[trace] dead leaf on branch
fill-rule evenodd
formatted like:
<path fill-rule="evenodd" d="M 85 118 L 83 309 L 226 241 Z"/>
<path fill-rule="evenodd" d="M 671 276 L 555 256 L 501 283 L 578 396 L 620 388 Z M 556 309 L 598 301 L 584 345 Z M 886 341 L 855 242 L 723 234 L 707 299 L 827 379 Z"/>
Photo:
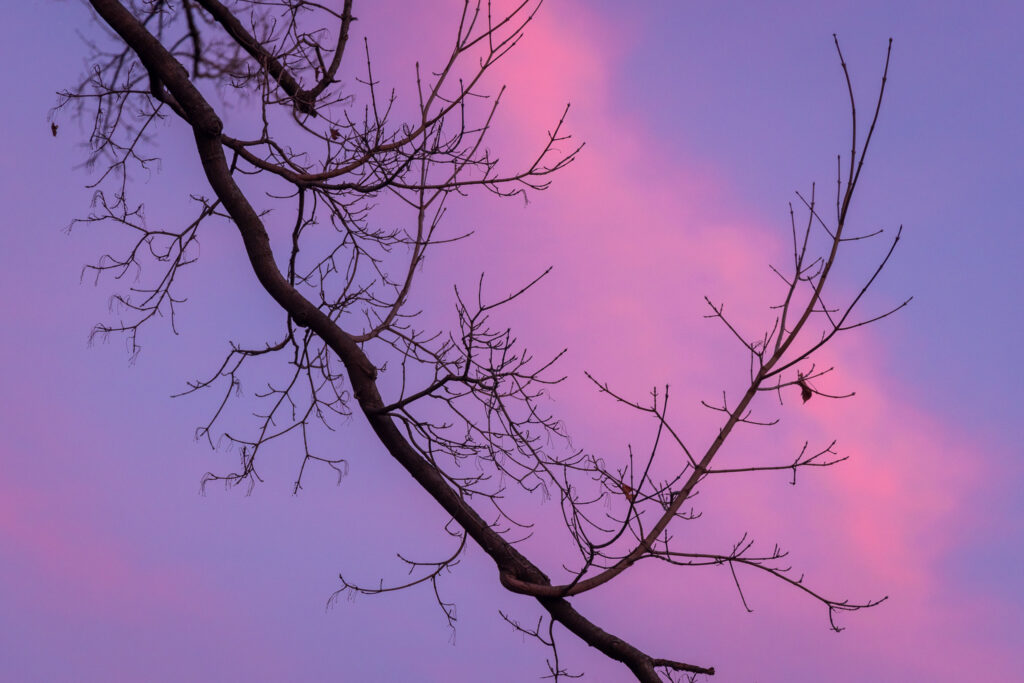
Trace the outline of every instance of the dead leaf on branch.
<path fill-rule="evenodd" d="M 801 397 L 804 404 L 813 397 L 813 391 L 806 381 L 802 374 L 798 373 L 798 377 L 796 383 L 801 388 Z"/>

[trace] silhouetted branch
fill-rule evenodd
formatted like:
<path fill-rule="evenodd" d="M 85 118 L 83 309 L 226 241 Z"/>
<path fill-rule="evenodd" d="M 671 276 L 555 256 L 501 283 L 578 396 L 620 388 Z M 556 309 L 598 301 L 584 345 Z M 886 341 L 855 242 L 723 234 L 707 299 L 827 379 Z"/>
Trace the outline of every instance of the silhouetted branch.
<path fill-rule="evenodd" d="M 442 598 L 438 579 L 457 565 L 470 540 L 495 563 L 503 587 L 533 597 L 546 615 L 530 627 L 501 614 L 515 629 L 549 647 L 548 678 L 572 678 L 556 645 L 556 624 L 623 665 L 642 683 L 714 675 L 716 669 L 652 656 L 580 615 L 568 598 L 601 587 L 644 558 L 681 566 L 728 565 L 745 608 L 750 608 L 740 580 L 749 566 L 789 583 L 826 606 L 833 629 L 835 613 L 875 606 L 828 598 L 789 576 L 781 549 L 758 555 L 746 535 L 727 553 L 700 553 L 683 546 L 673 531 L 701 514 L 694 505 L 701 485 L 727 474 L 790 471 L 839 464 L 834 442 L 812 453 L 806 441 L 792 462 L 731 464 L 721 450 L 738 426 L 775 426 L 752 402 L 764 392 L 798 391 L 801 399 L 850 397 L 825 387 L 832 368 L 816 370 L 816 353 L 837 334 L 886 318 L 910 301 L 862 319 L 852 314 L 891 259 L 902 229 L 857 294 L 844 298 L 832 275 L 844 244 L 878 236 L 881 230 L 848 237 L 848 213 L 878 118 L 888 71 L 889 52 L 868 134 L 858 147 L 857 113 L 849 71 L 836 41 L 854 123 L 846 178 L 839 158 L 835 224 L 829 224 L 816 208 L 815 188 L 799 198 L 809 215 L 799 228 L 791 205 L 792 264 L 770 268 L 783 281 L 773 320 L 762 334 L 746 335 L 746 323 L 725 316 L 725 303 L 705 302 L 743 348 L 749 375 L 745 390 L 701 403 L 722 421 L 713 439 L 701 449 L 668 419 L 669 387 L 651 390 L 650 400 L 632 400 L 587 374 L 600 393 L 652 420 L 650 439 L 606 460 L 573 446 L 562 422 L 548 410 L 547 391 L 564 379 L 553 367 L 566 351 L 537 361 L 498 316 L 506 307 L 520 305 L 548 271 L 497 299 L 486 296 L 482 271 L 474 295 L 455 289 L 452 326 L 425 325 L 409 303 L 435 250 L 471 234 L 447 232 L 447 202 L 479 189 L 504 198 L 543 190 L 583 149 L 566 131 L 567 106 L 524 163 L 509 168 L 489 146 L 505 88 L 488 89 L 486 76 L 520 42 L 542 2 L 526 0 L 497 15 L 489 3 L 465 1 L 447 54 L 433 71 L 415 66 L 415 103 L 404 117 L 396 93 L 376 80 L 368 40 L 352 62 L 353 0 L 336 7 L 306 0 L 222 3 L 218 0 L 90 0 L 111 45 L 91 43 L 92 67 L 78 85 L 61 95 L 61 108 L 92 116 L 88 165 L 104 163 L 89 216 L 72 224 L 112 224 L 132 235 L 127 247 L 86 267 L 96 277 L 137 278 L 112 300 L 119 319 L 96 327 L 96 335 L 124 334 L 134 357 L 138 332 L 149 321 L 166 315 L 175 330 L 176 283 L 196 257 L 199 235 L 212 217 L 236 226 L 253 272 L 282 315 L 270 340 L 232 343 L 213 373 L 188 383 L 180 395 L 212 390 L 216 398 L 210 419 L 196 430 L 196 438 L 240 454 L 237 472 L 204 475 L 203 480 L 252 487 L 262 480 L 259 467 L 273 441 L 302 448 L 292 492 L 298 493 L 311 462 L 326 466 L 341 482 L 348 461 L 309 438 L 314 427 L 332 431 L 356 412 L 362 415 L 384 449 L 452 519 L 444 530 L 459 541 L 453 553 L 433 562 L 398 557 L 409 568 L 410 580 L 367 587 L 342 578 L 338 595 L 379 594 L 429 584 L 452 632 L 456 606 Z M 153 170 L 155 159 L 141 151 L 156 135 L 191 140 L 214 198 L 193 195 L 199 214 L 181 228 L 152 227 L 128 197 L 133 173 Z M 576 554 L 561 563 L 559 583 L 519 551 L 516 544 L 533 533 L 535 521 L 521 511 L 535 500 L 555 500 Z M 256 421 L 236 426 L 232 411 L 245 386 L 259 387 L 247 395 Z M 258 176 L 276 213 L 259 210 L 248 176 Z M 276 253 L 269 233 L 280 228 L 288 246 Z M 384 204 L 397 215 L 382 226 L 377 209 Z"/>

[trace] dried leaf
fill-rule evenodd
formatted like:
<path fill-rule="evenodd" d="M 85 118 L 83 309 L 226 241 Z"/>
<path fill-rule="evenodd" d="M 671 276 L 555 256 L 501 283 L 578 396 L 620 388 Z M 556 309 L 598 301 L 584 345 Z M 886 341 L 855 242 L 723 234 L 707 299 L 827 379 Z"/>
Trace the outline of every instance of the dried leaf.
<path fill-rule="evenodd" d="M 635 501 L 636 493 L 631 486 L 621 481 L 619 484 L 620 489 L 626 498 L 631 502 Z"/>
<path fill-rule="evenodd" d="M 798 373 L 798 377 L 796 384 L 801 388 L 801 397 L 804 404 L 813 397 L 813 391 L 807 383 L 803 375 Z"/>

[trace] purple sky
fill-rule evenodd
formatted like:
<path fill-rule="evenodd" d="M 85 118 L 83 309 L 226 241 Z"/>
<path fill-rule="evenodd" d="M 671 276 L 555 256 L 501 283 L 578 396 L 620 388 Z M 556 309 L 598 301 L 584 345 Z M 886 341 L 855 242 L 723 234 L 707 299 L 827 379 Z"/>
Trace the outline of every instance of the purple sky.
<path fill-rule="evenodd" d="M 450 231 L 477 230 L 477 236 L 428 262 L 418 304 L 450 319 L 450 284 L 472 282 L 483 268 L 496 292 L 515 288 L 550 264 L 556 268 L 540 289 L 502 315 L 540 355 L 569 346 L 558 406 L 580 446 L 613 458 L 650 435 L 582 381 L 584 368 L 634 396 L 671 382 L 677 419 L 699 437 L 708 426 L 699 404 L 742 376 L 746 361 L 701 308 L 706 293 L 758 326 L 772 277 L 766 262 L 783 253 L 792 191 L 832 185 L 835 154 L 848 148 L 848 104 L 830 35 L 839 34 L 864 110 L 873 99 L 890 35 L 895 41 L 887 98 L 852 216 L 859 231 L 904 226 L 904 241 L 867 304 L 874 311 L 914 294 L 910 308 L 831 347 L 838 388 L 858 391 L 850 402 L 786 405 L 785 425 L 755 443 L 766 452 L 789 454 L 795 443 L 835 439 L 850 461 L 789 486 L 785 476 L 757 476 L 701 493 L 710 521 L 697 532 L 725 549 L 744 531 L 790 550 L 793 564 L 828 593 L 860 599 L 891 595 L 880 608 L 840 617 L 843 634 L 830 633 L 823 608 L 775 581 L 749 576 L 743 584 L 754 613 L 746 614 L 726 569 L 671 571 L 643 566 L 576 602 L 582 611 L 651 653 L 717 667 L 722 681 L 998 681 L 1020 677 L 1024 631 L 1024 472 L 1019 401 L 1024 247 L 1024 98 L 1020 3 L 899 2 L 637 3 L 550 0 L 500 73 L 510 88 L 499 143 L 511 156 L 534 145 L 571 100 L 570 131 L 588 145 L 579 160 L 528 205 L 478 196 L 452 208 Z M 297 459 L 284 447 L 263 465 L 266 482 L 253 492 L 197 489 L 205 470 L 229 471 L 235 457 L 191 440 L 194 428 L 207 419 L 214 396 L 170 400 L 186 381 L 214 370 L 229 340 L 253 339 L 281 318 L 248 271 L 236 233 L 213 223 L 202 236 L 202 258 L 186 277 L 177 337 L 161 322 L 146 331 L 134 366 L 119 341 L 86 347 L 89 328 L 106 317 L 110 285 L 78 282 L 82 266 L 119 242 L 114 229 L 61 231 L 89 208 L 83 148 L 87 125 L 59 115 L 60 136 L 50 137 L 47 111 L 83 69 L 80 33 L 93 33 L 86 11 L 76 3 L 23 2 L 6 9 L 0 30 L 8 69 L 2 171 L 7 220 L 0 241 L 0 359 L 0 679 L 23 681 L 195 680 L 516 681 L 539 679 L 546 651 L 511 632 L 496 610 L 536 620 L 534 604 L 500 589 L 493 564 L 475 548 L 442 586 L 459 614 L 454 644 L 428 589 L 326 605 L 341 572 L 365 583 L 404 575 L 394 553 L 434 560 L 449 550 L 441 513 L 368 436 L 359 419 L 321 441 L 350 461 L 351 473 L 338 487 L 326 471 L 291 496 Z M 355 29 L 370 34 L 379 76 L 408 89 L 414 60 L 436 61 L 460 3 L 363 3 Z M 152 223 L 174 218 L 190 191 L 208 193 L 183 126 L 171 122 L 163 133 L 162 168 L 137 190 L 150 201 Z M 593 681 L 621 680 L 624 671 L 564 636 L 564 657 Z M 541 532 L 528 548 L 556 572 L 558 531 Z M 882 245 L 865 245 L 842 282 L 851 291 Z M 556 505 L 540 515 L 559 525 Z"/>

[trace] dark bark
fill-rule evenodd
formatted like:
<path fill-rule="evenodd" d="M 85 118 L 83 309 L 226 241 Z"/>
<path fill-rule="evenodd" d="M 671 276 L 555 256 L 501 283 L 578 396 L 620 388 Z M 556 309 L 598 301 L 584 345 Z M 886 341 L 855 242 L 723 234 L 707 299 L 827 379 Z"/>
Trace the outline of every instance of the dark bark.
<path fill-rule="evenodd" d="M 376 384 L 377 370 L 356 341 L 288 282 L 276 264 L 267 232 L 257 212 L 235 182 L 224 152 L 221 136 L 223 125 L 215 110 L 192 83 L 186 70 L 167 50 L 118 0 L 89 0 L 99 15 L 136 53 L 158 87 L 166 89 L 177 106 L 173 108 L 193 129 L 197 151 L 210 186 L 239 230 L 253 271 L 264 289 L 298 325 L 309 328 L 327 344 L 345 365 L 355 398 L 382 445 L 494 561 L 505 586 L 510 576 L 518 586 L 551 587 L 550 579 L 497 532 L 447 484 L 441 474 L 412 447 L 389 416 Z M 625 664 L 640 682 L 657 683 L 661 680 L 654 666 L 695 673 L 714 674 L 714 668 L 704 668 L 668 660 L 655 659 L 589 621 L 563 597 L 538 597 L 539 602 L 554 620 L 609 657 Z M 286 90 L 305 93 L 280 73 L 274 75 Z M 203 7 L 225 10 L 218 3 L 202 0 Z M 233 25 L 228 19 L 217 16 L 223 25 Z"/>

